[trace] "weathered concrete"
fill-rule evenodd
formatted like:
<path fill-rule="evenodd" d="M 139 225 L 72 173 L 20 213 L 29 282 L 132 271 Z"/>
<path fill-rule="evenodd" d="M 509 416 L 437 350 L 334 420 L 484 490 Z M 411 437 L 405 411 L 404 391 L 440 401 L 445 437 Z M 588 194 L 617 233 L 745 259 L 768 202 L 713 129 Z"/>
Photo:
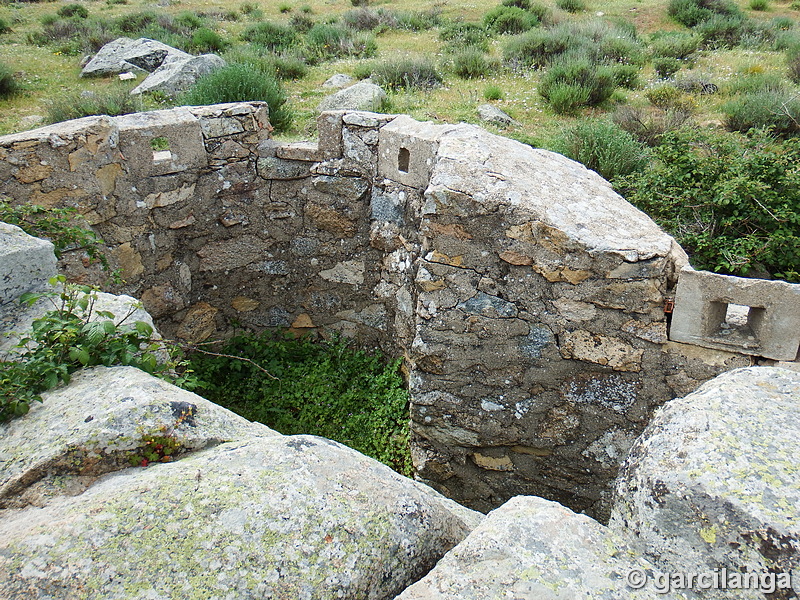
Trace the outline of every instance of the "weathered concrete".
<path fill-rule="evenodd" d="M 616 488 L 611 528 L 628 538 L 636 550 L 651 559 L 661 571 L 672 573 L 698 573 L 723 569 L 732 574 L 796 573 L 800 567 L 800 522 L 796 508 L 800 505 L 800 471 L 796 457 L 800 454 L 800 373 L 771 367 L 753 367 L 724 373 L 684 398 L 672 401 L 659 410 L 640 438 L 635 443 L 622 468 Z M 704 591 L 703 598 L 764 599 L 759 589 L 721 586 Z M 770 598 L 797 597 L 785 589 Z M 800 592 L 800 580 L 795 576 L 794 593 Z"/>
<path fill-rule="evenodd" d="M 725 350 L 732 350 L 776 360 L 793 361 L 799 356 L 800 344 L 800 285 L 783 282 L 736 277 L 695 270 L 686 266 L 680 273 L 676 295 L 675 308 L 670 335 L 671 340 Z M 744 317 L 739 324 L 725 317 L 731 304 L 745 308 Z"/>

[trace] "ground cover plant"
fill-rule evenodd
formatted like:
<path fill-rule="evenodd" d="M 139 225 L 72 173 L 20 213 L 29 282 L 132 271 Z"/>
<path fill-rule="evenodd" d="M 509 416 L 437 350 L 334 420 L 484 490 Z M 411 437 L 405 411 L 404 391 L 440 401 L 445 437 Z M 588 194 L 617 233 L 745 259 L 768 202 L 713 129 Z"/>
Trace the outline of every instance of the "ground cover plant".
<path fill-rule="evenodd" d="M 399 372 L 400 360 L 388 361 L 379 353 L 353 348 L 345 338 L 334 337 L 328 340 L 287 337 L 272 333 L 238 335 L 218 347 L 204 347 L 205 353 L 195 353 L 190 360 L 190 367 L 199 382 L 194 391 L 250 420 L 261 422 L 284 434 L 314 434 L 338 441 L 380 461 L 405 475 L 410 475 L 408 395 Z"/>
<path fill-rule="evenodd" d="M 78 79 L 81 58 L 119 35 L 152 37 L 191 52 L 217 51 L 232 65 L 224 85 L 207 83 L 178 100 L 145 95 L 144 108 L 258 97 L 268 99 L 281 136 L 291 140 L 314 137 L 316 107 L 326 93 L 320 85 L 335 72 L 372 78 L 390 93 L 384 110 L 407 113 L 421 120 L 479 122 L 476 106 L 488 100 L 511 115 L 519 125 L 487 128 L 528 143 L 560 150 L 618 181 L 623 156 L 612 153 L 630 143 L 621 130 L 656 151 L 667 133 L 689 124 L 702 124 L 749 136 L 764 127 L 784 141 L 798 135 L 800 101 L 800 4 L 782 1 L 728 0 L 614 0 L 610 1 L 494 0 L 432 4 L 417 0 L 402 3 L 337 0 L 302 2 L 264 0 L 221 8 L 195 0 L 168 3 L 157 11 L 144 0 L 91 1 L 76 3 L 29 2 L 0 4 L 0 41 L 5 69 L 0 64 L 0 133 L 18 131 L 40 123 L 100 112 L 113 114 L 139 109 L 120 97 L 138 81 L 121 84 L 113 78 Z M 642 162 L 635 154 L 628 177 L 660 167 L 657 151 Z M 253 74 L 265 75 L 273 93 L 257 92 Z M 597 132 L 613 124 L 617 127 L 603 146 Z M 219 96 L 219 87 L 245 90 L 232 96 Z M 651 215 L 669 229 L 668 217 L 658 210 Z M 705 261 L 724 272 L 728 260 Z M 793 271 L 786 265 L 772 269 L 773 274 Z M 602 121 L 593 129 L 585 125 L 586 119 Z M 246 78 L 249 73 L 251 84 L 232 83 Z"/>

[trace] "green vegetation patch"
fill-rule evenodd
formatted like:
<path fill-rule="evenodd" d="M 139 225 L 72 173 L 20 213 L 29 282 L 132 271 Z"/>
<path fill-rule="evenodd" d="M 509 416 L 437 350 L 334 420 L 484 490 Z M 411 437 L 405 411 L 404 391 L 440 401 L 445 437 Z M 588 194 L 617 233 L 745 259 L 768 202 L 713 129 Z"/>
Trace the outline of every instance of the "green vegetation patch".
<path fill-rule="evenodd" d="M 352 348 L 344 337 L 319 342 L 308 338 L 297 339 L 266 333 L 240 335 L 229 340 L 213 355 L 198 353 L 191 356 L 190 363 L 199 381 L 196 392 L 250 420 L 261 422 L 285 434 L 314 434 L 338 441 L 380 461 L 405 475 L 410 475 L 408 395 L 399 372 L 400 360 L 387 362 L 382 355 Z"/>

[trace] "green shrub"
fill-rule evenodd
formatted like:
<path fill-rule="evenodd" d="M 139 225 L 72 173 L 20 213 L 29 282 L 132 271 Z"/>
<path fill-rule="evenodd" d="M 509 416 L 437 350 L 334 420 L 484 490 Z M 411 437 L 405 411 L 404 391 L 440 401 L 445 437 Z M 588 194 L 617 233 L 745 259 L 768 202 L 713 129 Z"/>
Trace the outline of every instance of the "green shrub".
<path fill-rule="evenodd" d="M 397 23 L 397 28 L 412 31 L 426 31 L 442 25 L 442 19 L 440 14 L 440 10 L 437 6 L 432 9 L 421 11 L 403 11 L 394 13 Z"/>
<path fill-rule="evenodd" d="M 483 21 L 487 29 L 499 34 L 517 34 L 525 32 L 538 25 L 538 20 L 534 14 L 515 6 L 507 6 L 501 5 L 495 7 L 485 14 Z"/>
<path fill-rule="evenodd" d="M 289 21 L 289 27 L 298 33 L 304 34 L 311 30 L 315 24 L 312 18 L 311 18 L 305 14 L 293 14 Z"/>
<path fill-rule="evenodd" d="M 4 63 L 0 63 L 0 98 L 7 99 L 14 95 L 20 91 L 20 87 L 18 82 L 14 75 L 13 71 L 6 65 Z"/>
<path fill-rule="evenodd" d="M 738 45 L 747 31 L 745 21 L 740 17 L 732 16 L 716 15 L 699 24 L 695 29 L 700 36 L 705 47 L 718 48 L 731 48 Z"/>
<path fill-rule="evenodd" d="M 692 117 L 690 112 L 672 109 L 664 110 L 655 108 L 651 109 L 627 106 L 619 106 L 613 113 L 612 120 L 618 127 L 627 132 L 640 142 L 650 147 L 659 145 L 664 134 L 687 125 Z"/>
<path fill-rule="evenodd" d="M 494 84 L 491 84 L 486 86 L 483 93 L 483 98 L 489 101 L 500 100 L 503 98 L 503 93 L 500 87 Z"/>
<path fill-rule="evenodd" d="M 611 67 L 612 72 L 615 85 L 622 88 L 633 90 L 640 88 L 642 86 L 640 76 L 641 69 L 636 65 L 632 65 L 618 64 Z"/>
<path fill-rule="evenodd" d="M 57 12 L 57 15 L 64 18 L 74 18 L 85 19 L 89 17 L 89 12 L 87 8 L 81 4 L 74 3 L 65 5 L 59 8 Z"/>
<path fill-rule="evenodd" d="M 278 80 L 247 64 L 231 64 L 200 78 L 181 98 L 181 103 L 188 105 L 202 105 L 248 101 L 264 101 L 268 104 L 270 122 L 277 131 L 286 131 L 292 123 L 292 114 L 285 105 L 287 97 Z"/>
<path fill-rule="evenodd" d="M 504 60 L 513 67 L 527 67 L 540 68 L 546 65 L 555 58 L 573 48 L 574 41 L 571 37 L 563 35 L 558 31 L 549 29 L 536 29 L 510 39 L 505 46 L 503 52 Z"/>
<path fill-rule="evenodd" d="M 612 62 L 621 64 L 636 65 L 642 65 L 645 61 L 645 52 L 640 42 L 632 38 L 624 37 L 605 36 L 600 41 L 597 47 L 596 61 L 601 62 Z"/>
<path fill-rule="evenodd" d="M 254 362 L 197 354 L 193 356 L 190 364 L 200 381 L 196 392 L 250 420 L 261 422 L 285 435 L 312 434 L 336 440 L 380 461 L 405 475 L 410 475 L 408 395 L 398 370 L 400 361 L 386 362 L 379 353 L 370 353 L 352 348 L 344 338 L 315 342 L 309 339 L 280 338 L 270 334 L 234 336 L 217 353 L 245 357 Z"/>
<path fill-rule="evenodd" d="M 800 84 L 800 51 L 795 53 L 789 53 L 787 57 L 788 76 L 795 84 Z"/>
<path fill-rule="evenodd" d="M 3 34 L 12 32 L 12 29 L 9 22 L 5 19 L 1 17 L 0 18 L 0 34 Z"/>
<path fill-rule="evenodd" d="M 486 28 L 476 23 L 456 23 L 442 28 L 439 33 L 439 39 L 448 43 L 444 46 L 444 50 L 449 53 L 454 53 L 469 47 L 475 48 L 484 52 L 488 52 L 489 48 L 489 34 Z"/>
<path fill-rule="evenodd" d="M 131 95 L 127 87 L 120 87 L 103 92 L 60 94 L 47 102 L 47 122 L 54 123 L 94 115 L 104 115 L 115 116 L 144 111 L 144 106 L 140 97 Z"/>
<path fill-rule="evenodd" d="M 283 14 L 288 13 L 292 11 L 292 6 L 286 3 L 282 3 L 278 5 L 278 9 L 281 14 Z"/>
<path fill-rule="evenodd" d="M 515 7 L 528 11 L 530 8 L 530 0 L 502 0 L 502 6 L 511 7 Z"/>
<path fill-rule="evenodd" d="M 205 26 L 205 19 L 196 13 L 191 11 L 183 11 L 174 17 L 174 22 L 178 25 L 186 28 L 190 30 L 195 30 Z"/>
<path fill-rule="evenodd" d="M 194 32 L 192 39 L 192 47 L 196 52 L 205 53 L 213 52 L 218 53 L 224 51 L 230 44 L 213 30 L 203 27 Z"/>
<path fill-rule="evenodd" d="M 297 44 L 298 40 L 298 36 L 294 30 L 287 26 L 274 23 L 268 21 L 264 21 L 250 26 L 242 33 L 242 39 L 251 43 L 259 45 L 273 52 L 279 52 L 288 49 Z"/>
<path fill-rule="evenodd" d="M 778 92 L 785 91 L 789 87 L 784 77 L 777 73 L 756 71 L 751 73 L 746 72 L 737 74 L 737 76 L 730 79 L 725 86 L 725 92 L 731 95 L 770 91 L 771 92 Z"/>
<path fill-rule="evenodd" d="M 366 57 L 373 56 L 378 49 L 373 35 L 366 33 L 357 33 L 346 27 L 328 24 L 315 24 L 306 35 L 306 42 L 311 60 L 327 60 L 332 58 L 349 56 Z"/>
<path fill-rule="evenodd" d="M 650 169 L 626 182 L 628 200 L 644 211 L 676 238 L 689 253 L 694 267 L 736 275 L 747 275 L 751 270 L 766 271 L 775 277 L 800 282 L 800 233 L 798 229 L 800 200 L 800 139 L 777 141 L 762 132 L 748 136 L 705 129 L 680 129 L 664 135 L 661 145 L 654 149 L 655 158 Z"/>
<path fill-rule="evenodd" d="M 468 48 L 452 54 L 452 71 L 459 77 L 465 79 L 470 79 L 484 77 L 488 76 L 493 69 L 493 64 L 485 54 L 479 50 L 474 48 Z"/>
<path fill-rule="evenodd" d="M 556 6 L 561 9 L 571 13 L 575 13 L 580 12 L 586 10 L 587 6 L 583 0 L 556 0 Z"/>
<path fill-rule="evenodd" d="M 594 106 L 608 99 L 614 91 L 615 85 L 613 70 L 609 67 L 597 66 L 586 58 L 569 56 L 552 64 L 542 78 L 539 84 L 538 92 L 551 106 L 558 114 L 567 114 L 573 112 L 581 106 Z"/>
<path fill-rule="evenodd" d="M 665 84 L 650 89 L 645 92 L 645 96 L 651 104 L 664 110 L 679 110 L 691 112 L 694 107 L 694 102 L 692 98 L 672 84 Z"/>
<path fill-rule="evenodd" d="M 778 135 L 793 135 L 800 132 L 800 97 L 792 91 L 781 92 L 769 91 L 744 94 L 723 105 L 722 111 L 725 115 L 725 123 L 727 128 L 732 131 L 746 132 L 754 128 L 768 128 Z"/>
<path fill-rule="evenodd" d="M 769 4 L 768 0 L 749 0 L 749 5 L 748 3 L 750 9 L 756 11 L 765 11 L 769 10 Z"/>
<path fill-rule="evenodd" d="M 676 72 L 680 70 L 683 64 L 679 59 L 668 57 L 659 57 L 653 59 L 653 67 L 658 77 L 662 79 L 667 79 L 673 76 Z"/>
<path fill-rule="evenodd" d="M 29 306 L 43 297 L 48 297 L 56 308 L 34 320 L 29 335 L 23 338 L 13 351 L 14 362 L 0 361 L 0 423 L 25 415 L 33 401 L 42 401 L 41 393 L 70 381 L 71 374 L 85 367 L 123 365 L 133 366 L 152 374 L 163 372 L 165 368 L 158 364 L 155 353 L 160 346 L 151 339 L 153 328 L 143 321 L 122 325 L 131 314 L 116 316 L 110 312 L 94 311 L 96 293 L 90 287 L 66 284 L 64 275 L 51 279 L 50 284 L 63 286 L 60 292 L 22 294 L 20 301 Z M 89 320 L 96 315 L 101 319 Z"/>
<path fill-rule="evenodd" d="M 660 35 L 653 40 L 651 44 L 651 52 L 654 57 L 672 58 L 686 61 L 692 57 L 698 50 L 702 40 L 698 35 L 692 33 L 678 32 L 672 32 Z"/>
<path fill-rule="evenodd" d="M 407 58 L 403 59 L 382 62 L 372 67 L 372 77 L 377 84 L 388 89 L 429 89 L 442 84 L 442 77 L 434 65 L 428 59 Z"/>
<path fill-rule="evenodd" d="M 620 177 L 643 171 L 649 162 L 649 151 L 647 147 L 611 121 L 604 119 L 584 119 L 565 129 L 560 136 L 549 144 L 549 148 L 583 164 L 611 182 Z"/>
<path fill-rule="evenodd" d="M 741 19 L 743 15 L 737 5 L 729 0 L 670 0 L 667 11 L 669 15 L 678 22 L 690 28 L 695 27 L 703 22 L 708 20 L 715 16 L 737 17 Z"/>

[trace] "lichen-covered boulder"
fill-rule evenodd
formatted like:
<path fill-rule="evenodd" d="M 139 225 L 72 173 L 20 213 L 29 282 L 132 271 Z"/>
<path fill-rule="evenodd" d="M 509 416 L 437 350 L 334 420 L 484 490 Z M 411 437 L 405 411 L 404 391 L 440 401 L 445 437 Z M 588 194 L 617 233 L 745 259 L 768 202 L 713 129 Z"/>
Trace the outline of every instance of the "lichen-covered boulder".
<path fill-rule="evenodd" d="M 130 466 L 131 458 L 139 455 L 148 435 L 162 437 L 168 434 L 178 454 L 248 437 L 280 435 L 265 426 L 251 422 L 199 396 L 171 385 L 132 367 L 96 367 L 75 374 L 70 384 L 43 394 L 43 403 L 34 403 L 26 416 L 0 425 L 0 508 L 25 506 L 29 504 L 41 505 L 53 496 L 76 493 L 92 483 L 99 475 Z"/>
<path fill-rule="evenodd" d="M 84 67 L 81 72 L 80 77 L 92 77 L 105 76 L 130 71 L 151 73 L 165 63 L 173 60 L 191 58 L 189 54 L 158 41 L 145 38 L 133 39 L 123 37 L 112 41 L 104 45 L 97 53 Z"/>
<path fill-rule="evenodd" d="M 571 600 L 579 598 L 606 600 L 661 598 L 653 586 L 638 587 L 642 580 L 636 578 L 652 568 L 651 564 L 632 555 L 621 539 L 599 523 L 584 515 L 578 515 L 557 503 L 537 497 L 518 496 L 491 512 L 467 538 L 447 554 L 427 576 L 407 589 L 397 600 L 482 600 L 506 598 L 530 600 Z M 628 585 L 631 572 L 634 586 Z"/>
<path fill-rule="evenodd" d="M 0 516 L 0 597 L 9 600 L 40 598 L 71 600 L 141 600 L 153 598 L 254 599 L 390 599 L 427 572 L 445 552 L 465 537 L 476 520 L 454 514 L 436 493 L 397 474 L 381 464 L 335 442 L 312 436 L 273 436 L 222 444 L 174 462 L 124 470 L 104 477 L 79 496 L 57 498 L 45 507 L 4 511 Z"/>
<path fill-rule="evenodd" d="M 363 81 L 340 90 L 324 98 L 317 108 L 318 112 L 338 110 L 379 111 L 383 102 L 387 97 L 385 92 L 377 85 L 373 83 Z"/>
<path fill-rule="evenodd" d="M 206 54 L 194 57 L 187 57 L 182 59 L 166 62 L 148 76 L 144 81 L 130 92 L 135 95 L 147 92 L 162 92 L 168 95 L 173 96 L 189 89 L 200 78 L 211 73 L 227 64 L 225 60 L 214 54 Z"/>
<path fill-rule="evenodd" d="M 631 537 L 633 543 L 665 572 L 696 573 L 724 569 L 728 584 L 741 573 L 776 573 L 776 588 L 781 582 L 777 574 L 800 570 L 800 403 L 800 373 L 772 367 L 750 367 L 724 373 L 684 398 L 673 400 L 659 410 L 646 430 L 633 446 L 618 478 L 610 527 Z M 763 592 L 729 584 L 727 589 L 706 590 L 702 598 L 764 599 Z M 795 597 L 788 589 L 778 590 L 775 598 Z M 800 579 L 793 584 L 794 594 L 800 593 Z"/>

